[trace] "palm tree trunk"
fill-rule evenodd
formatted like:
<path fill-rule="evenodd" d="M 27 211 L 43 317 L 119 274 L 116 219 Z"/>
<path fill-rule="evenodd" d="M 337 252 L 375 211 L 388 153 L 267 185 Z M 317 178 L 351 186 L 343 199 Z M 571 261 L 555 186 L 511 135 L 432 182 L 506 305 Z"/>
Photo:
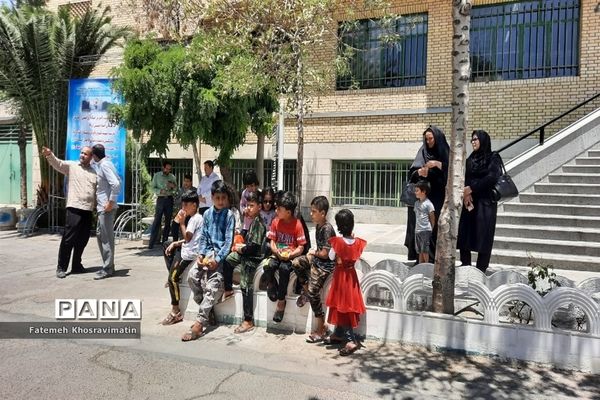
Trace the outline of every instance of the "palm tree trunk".
<path fill-rule="evenodd" d="M 468 117 L 470 67 L 469 48 L 469 41 L 470 13 L 472 5 L 471 0 L 453 0 L 453 12 L 452 93 L 452 132 L 450 144 L 450 154 L 448 180 L 446 188 L 446 195 L 439 222 L 433 285 L 433 312 L 453 314 L 454 310 L 454 292 L 456 247 L 460 214 L 462 207 L 466 150 L 465 145 Z"/>

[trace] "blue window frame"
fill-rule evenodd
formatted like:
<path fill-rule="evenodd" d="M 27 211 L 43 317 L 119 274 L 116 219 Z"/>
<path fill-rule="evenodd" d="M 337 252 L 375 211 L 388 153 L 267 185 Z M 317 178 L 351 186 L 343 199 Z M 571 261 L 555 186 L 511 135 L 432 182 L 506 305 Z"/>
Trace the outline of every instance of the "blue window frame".
<path fill-rule="evenodd" d="M 428 19 L 427 14 L 415 14 L 396 18 L 392 20 L 372 19 L 359 20 L 340 24 L 338 32 L 342 44 L 339 49 L 340 55 L 350 50 L 351 54 L 348 64 L 348 70 L 343 74 L 338 73 L 336 84 L 337 90 L 414 86 L 426 85 L 426 77 Z"/>
<path fill-rule="evenodd" d="M 578 75 L 579 71 L 580 4 L 580 0 L 545 0 L 541 1 L 523 1 L 486 6 L 473 7 L 471 22 L 471 61 L 473 81 L 503 80 L 574 76 Z"/>

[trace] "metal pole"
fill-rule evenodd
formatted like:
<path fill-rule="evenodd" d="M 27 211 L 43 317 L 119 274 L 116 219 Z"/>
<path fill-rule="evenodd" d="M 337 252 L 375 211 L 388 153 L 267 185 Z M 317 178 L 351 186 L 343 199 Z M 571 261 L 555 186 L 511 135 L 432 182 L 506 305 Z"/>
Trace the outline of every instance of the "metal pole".
<path fill-rule="evenodd" d="M 279 114 L 279 124 L 277 132 L 277 190 L 284 190 L 284 116 L 285 118 L 283 104 L 281 104 Z"/>

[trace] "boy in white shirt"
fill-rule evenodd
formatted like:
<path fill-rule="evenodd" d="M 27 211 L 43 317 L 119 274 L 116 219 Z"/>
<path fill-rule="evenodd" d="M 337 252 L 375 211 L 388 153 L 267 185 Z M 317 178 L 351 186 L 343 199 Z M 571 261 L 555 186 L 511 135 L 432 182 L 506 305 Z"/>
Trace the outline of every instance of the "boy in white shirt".
<path fill-rule="evenodd" d="M 181 208 L 174 220 L 179 226 L 183 240 L 176 241 L 170 244 L 165 251 L 169 256 L 177 247 L 181 246 L 180 257 L 176 257 L 171 266 L 169 273 L 168 283 L 171 300 L 172 310 L 168 315 L 161 323 L 164 325 L 171 325 L 182 321 L 184 319 L 179 307 L 180 293 L 179 282 L 181 276 L 188 266 L 195 262 L 199 254 L 199 245 L 203 222 L 203 218 L 198 212 L 199 198 L 195 191 L 186 191 L 181 198 L 182 203 Z M 186 225 L 185 221 L 187 216 L 191 217 Z"/>

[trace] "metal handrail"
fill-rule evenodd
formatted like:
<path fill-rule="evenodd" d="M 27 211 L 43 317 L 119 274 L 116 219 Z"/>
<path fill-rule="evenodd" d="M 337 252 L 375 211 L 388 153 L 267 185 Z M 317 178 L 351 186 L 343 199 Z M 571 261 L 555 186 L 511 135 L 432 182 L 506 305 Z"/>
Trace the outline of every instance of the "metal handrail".
<path fill-rule="evenodd" d="M 538 127 L 526 134 L 516 139 L 504 146 L 500 148 L 497 152 L 501 152 L 509 148 L 539 131 L 540 132 L 539 143 L 540 146 L 544 144 L 545 136 L 545 128 L 549 125 L 564 117 L 569 114 L 585 105 L 599 97 L 600 97 L 600 92 L 590 98 L 579 104 L 569 110 Z"/>

